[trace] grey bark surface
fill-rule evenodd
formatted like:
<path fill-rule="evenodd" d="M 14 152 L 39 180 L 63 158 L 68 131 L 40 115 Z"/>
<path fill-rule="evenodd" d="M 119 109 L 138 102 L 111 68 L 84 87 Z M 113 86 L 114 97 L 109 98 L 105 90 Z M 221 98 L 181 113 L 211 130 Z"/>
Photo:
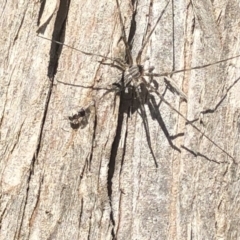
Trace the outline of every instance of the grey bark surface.
<path fill-rule="evenodd" d="M 183 101 L 169 90 L 161 77 L 153 77 L 159 92 L 189 120 L 202 119 L 193 123 L 226 152 L 222 151 L 165 104 L 153 93 L 146 94 L 144 107 L 146 111 L 149 130 L 149 138 L 137 100 L 125 92 L 120 94 L 112 92 L 103 96 L 109 86 L 122 78 L 122 72 L 115 67 L 102 64 L 103 58 L 83 54 L 73 49 L 37 37 L 37 29 L 41 36 L 61 41 L 80 50 L 113 58 L 125 58 L 125 48 L 122 38 L 116 0 L 32 1 L 5 1 L 1 3 L 0 70 L 1 97 L 0 101 L 1 123 L 0 136 L 1 216 L 0 239 L 184 239 L 240 239 L 239 225 L 240 221 L 239 147 L 240 108 L 239 93 L 240 59 L 236 58 L 222 63 L 199 69 L 170 75 L 188 97 L 188 102 Z M 181 0 L 172 0 L 167 8 L 142 55 L 142 63 L 146 69 L 153 65 L 155 73 L 169 72 L 203 65 L 238 55 L 240 42 L 239 1 Z M 129 1 L 121 0 L 120 6 L 127 35 L 132 39 L 132 55 L 135 60 L 144 38 L 156 21 L 168 1 L 154 0 Z M 68 118 L 73 112 L 90 105 L 90 113 L 84 126 L 72 130 Z"/>

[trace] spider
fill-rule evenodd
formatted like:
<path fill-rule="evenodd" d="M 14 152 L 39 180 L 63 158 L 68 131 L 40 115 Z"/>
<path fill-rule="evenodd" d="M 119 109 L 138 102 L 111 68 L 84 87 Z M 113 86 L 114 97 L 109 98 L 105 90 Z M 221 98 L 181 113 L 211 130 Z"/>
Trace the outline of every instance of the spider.
<path fill-rule="evenodd" d="M 130 45 L 127 40 L 123 20 L 120 9 L 119 1 L 117 0 L 116 1 L 119 19 L 121 27 L 122 36 L 121 37 L 124 43 L 126 50 L 126 57 L 125 61 L 118 59 L 114 59 L 104 56 L 100 54 L 95 54 L 83 51 L 75 48 L 63 43 L 54 40 L 50 40 L 58 44 L 67 46 L 84 54 L 94 56 L 100 57 L 106 60 L 110 60 L 112 63 L 101 63 L 116 67 L 122 71 L 123 75 L 122 80 L 117 82 L 113 83 L 109 90 L 104 95 L 110 91 L 122 92 L 127 88 L 133 88 L 139 101 L 140 110 L 142 114 L 148 142 L 150 149 L 151 147 L 147 121 L 144 106 L 144 102 L 141 96 L 141 86 L 145 87 L 149 93 L 153 92 L 166 104 L 174 111 L 178 113 L 185 121 L 198 131 L 206 138 L 218 148 L 234 160 L 232 156 L 222 148 L 204 133 L 175 108 L 162 96 L 157 89 L 153 86 L 151 81 L 146 81 L 145 76 L 150 78 L 164 76 L 165 82 L 169 87 L 173 91 L 177 93 L 187 102 L 187 98 L 183 91 L 178 88 L 172 79 L 170 78 L 171 74 L 177 73 L 194 69 L 198 69 L 206 67 L 211 65 L 220 63 L 240 56 L 234 56 L 234 57 L 222 60 L 212 63 L 188 69 L 176 70 L 176 71 L 160 73 L 153 73 L 153 68 L 145 69 L 142 64 L 141 57 L 142 59 L 142 54 L 146 46 L 150 39 L 169 4 L 170 0 L 166 4 L 153 27 L 149 33 L 144 39 L 141 47 L 134 62 L 131 52 Z M 78 113 L 70 117 L 69 116 L 70 124 L 72 127 L 76 124 L 81 125 L 78 120 L 82 117 L 82 112 L 81 109 Z M 42 38 L 49 40 L 43 36 Z"/>
<path fill-rule="evenodd" d="M 118 90 L 120 91 L 126 88 L 130 85 L 137 89 L 142 83 L 149 87 L 149 85 L 144 78 L 144 76 L 151 76 L 151 73 L 154 68 L 155 67 L 150 67 L 147 72 L 144 68 L 144 67 L 141 61 L 142 54 L 144 50 L 144 49 L 149 41 L 151 36 L 154 32 L 158 24 L 162 17 L 170 2 L 170 0 L 167 3 L 158 18 L 154 26 L 150 32 L 144 39 L 144 41 L 139 51 L 138 52 L 135 62 L 133 60 L 129 44 L 126 35 L 122 17 L 120 9 L 119 1 L 117 0 L 116 1 L 119 19 L 121 27 L 122 36 L 120 37 L 122 38 L 126 48 L 126 60 L 124 63 L 122 60 L 116 59 L 112 60 L 118 64 L 117 66 L 123 73 L 123 82 L 116 82 L 112 84 L 114 90 Z M 172 88 L 174 88 L 177 93 L 182 96 L 185 94 L 178 88 L 176 88 L 176 83 L 175 86 L 171 85 L 172 80 L 168 80 L 168 84 L 170 84 Z M 185 99 L 186 101 L 186 97 L 184 97 Z M 167 75 L 169 74 L 164 74 Z"/>

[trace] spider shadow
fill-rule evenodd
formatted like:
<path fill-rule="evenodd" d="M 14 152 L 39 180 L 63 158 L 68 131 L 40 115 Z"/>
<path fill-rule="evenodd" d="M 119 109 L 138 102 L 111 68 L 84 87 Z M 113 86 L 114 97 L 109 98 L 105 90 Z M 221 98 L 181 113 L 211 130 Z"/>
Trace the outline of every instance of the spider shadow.
<path fill-rule="evenodd" d="M 138 87 L 142 90 L 137 94 L 135 87 L 131 86 L 126 87 L 117 92 L 115 98 L 118 94 L 120 98 L 119 117 L 119 121 L 118 128 L 122 129 L 120 125 L 123 123 L 123 115 L 127 113 L 128 117 L 136 112 L 142 117 L 143 123 L 146 135 L 149 148 L 155 162 L 156 167 L 158 166 L 156 158 L 152 147 L 149 129 L 148 120 L 145 109 L 146 104 L 147 105 L 152 119 L 157 121 L 170 145 L 175 151 L 182 152 L 173 142 L 174 139 L 184 136 L 184 133 L 180 133 L 175 135 L 170 135 L 159 109 L 162 102 L 162 99 L 158 104 L 154 95 L 148 90 L 145 84 L 142 84 Z M 214 108 L 205 110 L 202 114 L 210 114 L 217 110 L 226 97 L 228 93 L 231 89 L 240 79 L 238 77 L 234 82 L 226 91 L 224 95 L 216 105 Z M 101 99 L 110 92 L 115 92 L 108 87 L 96 87 L 79 85 L 58 81 L 60 83 L 66 85 L 83 88 L 90 88 L 94 90 L 104 90 L 106 91 L 100 99 Z M 209 161 L 218 162 L 215 160 L 210 158 L 203 154 L 199 152 L 197 153 L 183 145 L 180 147 L 191 153 L 196 157 L 199 156 L 204 158 Z M 192 120 L 186 120 L 186 125 L 190 124 L 201 133 L 201 131 L 193 124 L 201 119 L 197 118 Z M 169 89 L 166 85 L 165 91 L 161 94 L 163 98 Z M 154 83 L 154 88 L 158 90 L 157 80 Z"/>
<path fill-rule="evenodd" d="M 158 104 L 154 96 L 146 87 L 143 83 L 141 86 L 141 92 L 140 99 L 134 98 L 134 104 L 132 104 L 132 112 L 138 111 L 140 108 L 140 114 L 143 120 L 145 130 L 147 137 L 148 144 L 156 164 L 156 159 L 151 145 L 151 141 L 148 124 L 148 120 L 144 109 L 144 105 L 148 106 L 152 119 L 157 121 L 170 145 L 175 151 L 182 152 L 175 144 L 174 146 L 173 140 L 184 135 L 184 133 L 180 133 L 175 135 L 170 135 L 162 117 L 160 110 L 161 100 Z M 210 114 L 216 111 L 225 99 L 228 93 L 233 87 L 240 79 L 239 76 L 233 83 L 230 87 L 228 87 L 225 93 L 215 106 L 214 108 L 205 110 L 200 114 Z M 233 159 L 234 163 L 235 161 L 233 157 L 232 157 L 223 149 L 216 143 L 215 143 L 207 136 L 199 130 L 199 128 L 194 125 L 194 122 L 201 120 L 198 118 L 191 121 L 186 119 L 186 125 L 190 124 L 194 128 L 197 130 L 211 142 L 220 149 Z M 222 163 L 215 160 L 200 152 L 195 152 L 183 145 L 180 147 L 190 153 L 195 157 L 199 156 L 209 161 L 219 164 Z M 161 95 L 163 98 L 169 88 L 166 86 L 165 90 Z M 159 86 L 155 86 L 156 90 Z"/>
<path fill-rule="evenodd" d="M 161 113 L 159 109 L 162 102 L 158 104 L 157 103 L 154 95 L 150 93 L 150 91 L 146 88 L 145 84 L 139 85 L 140 91 L 134 87 L 130 86 L 121 92 L 121 99 L 119 113 L 119 117 L 127 114 L 129 118 L 131 114 L 132 115 L 137 112 L 141 116 L 145 131 L 148 145 L 150 151 L 155 163 L 158 168 L 157 159 L 153 150 L 151 140 L 148 121 L 148 117 L 146 113 L 145 106 L 148 106 L 149 111 L 152 119 L 157 121 L 165 136 L 170 146 L 176 151 L 181 152 L 181 151 L 172 141 L 178 137 L 185 135 L 182 133 L 173 136 L 170 134 L 164 121 Z M 166 87 L 165 92 L 168 91 Z"/>
<path fill-rule="evenodd" d="M 191 154 L 195 157 L 199 157 L 198 156 L 203 158 L 210 162 L 213 162 L 217 164 L 224 163 L 226 162 L 219 162 L 215 160 L 210 158 L 207 156 L 199 152 L 194 151 L 190 149 L 183 145 L 181 147 Z"/>
<path fill-rule="evenodd" d="M 157 104 L 155 97 L 151 94 L 149 94 L 148 101 L 148 105 L 152 119 L 154 120 L 156 119 L 163 132 L 165 136 L 168 141 L 169 145 L 175 150 L 179 152 L 181 152 L 181 150 L 175 145 L 174 144 L 172 140 L 173 140 L 184 135 L 184 133 L 180 133 L 176 135 L 170 135 L 168 130 L 162 117 L 161 113 L 159 109 L 160 108 L 161 100 L 159 104 Z M 166 91 L 164 91 L 163 97 L 164 95 Z M 167 91 L 167 88 L 166 89 Z"/>
<path fill-rule="evenodd" d="M 207 109 L 199 113 L 202 115 L 202 116 L 206 114 L 212 114 L 216 111 L 217 111 L 221 104 L 223 103 L 227 96 L 230 90 L 239 82 L 240 78 L 239 76 L 225 91 L 225 92 L 218 102 L 216 103 L 214 107 L 210 108 Z M 200 122 L 203 126 L 205 125 L 201 117 L 197 118 L 196 118 L 190 121 L 191 120 L 186 121 L 186 125 L 190 124 L 193 127 L 197 130 L 206 138 L 211 142 L 219 149 L 222 151 L 233 160 L 233 163 L 236 164 L 235 158 L 233 157 L 216 143 L 214 142 L 198 128 L 193 124 L 196 122 Z M 224 162 L 219 162 L 216 160 L 207 156 L 206 154 L 201 153 L 197 151 L 192 150 L 187 147 L 183 145 L 181 145 L 181 149 L 182 148 L 193 155 L 195 157 L 201 157 L 207 160 L 208 161 L 213 162 L 218 164 L 222 163 L 226 163 Z"/>
<path fill-rule="evenodd" d="M 218 110 L 218 109 L 223 102 L 226 98 L 230 90 L 237 84 L 240 79 L 240 77 L 238 77 L 226 90 L 224 94 L 220 99 L 215 105 L 213 108 L 209 108 L 205 110 L 200 112 L 200 114 L 204 115 L 211 114 Z M 196 118 L 190 121 L 190 120 L 185 124 L 189 125 L 187 124 L 193 124 L 195 122 L 201 121 L 199 122 L 204 125 L 204 124 L 203 120 L 199 117 L 197 118 Z"/>

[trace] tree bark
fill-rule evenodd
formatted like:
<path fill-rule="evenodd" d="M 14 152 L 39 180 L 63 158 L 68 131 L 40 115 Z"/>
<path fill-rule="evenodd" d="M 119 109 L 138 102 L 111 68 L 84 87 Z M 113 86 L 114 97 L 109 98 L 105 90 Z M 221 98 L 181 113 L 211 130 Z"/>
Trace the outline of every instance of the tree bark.
<path fill-rule="evenodd" d="M 36 31 L 41 36 L 62 42 L 82 51 L 117 59 L 125 60 L 126 50 L 123 40 L 116 0 L 34 1 L 6 1 L 1 4 L 1 55 L 0 59 L 1 91 L 1 165 L 1 218 L 0 239 L 178 239 L 239 239 L 239 201 L 239 170 L 238 166 L 240 150 L 239 142 L 240 108 L 239 57 L 210 66 L 169 75 L 188 98 L 187 102 L 172 92 L 161 77 L 153 77 L 154 88 L 186 118 L 182 117 L 163 102 L 156 93 L 142 87 L 141 102 L 130 88 L 118 93 L 111 91 L 105 94 L 112 84 L 122 79 L 124 73 L 112 65 L 111 61 L 95 55 L 89 55 L 38 37 Z M 171 0 L 141 56 L 144 69 L 154 66 L 154 74 L 201 66 L 238 55 L 240 33 L 239 14 L 240 8 L 237 1 L 220 0 L 216 2 L 208 0 Z M 146 36 L 153 27 L 168 1 L 152 0 L 131 1 L 121 0 L 120 7 L 127 37 L 130 43 L 132 55 L 135 61 Z M 76 112 L 80 112 L 77 124 L 70 124 L 69 120 Z M 190 124 L 186 124 L 186 119 L 196 126 L 200 132 Z M 148 82 L 151 77 L 144 77 Z"/>

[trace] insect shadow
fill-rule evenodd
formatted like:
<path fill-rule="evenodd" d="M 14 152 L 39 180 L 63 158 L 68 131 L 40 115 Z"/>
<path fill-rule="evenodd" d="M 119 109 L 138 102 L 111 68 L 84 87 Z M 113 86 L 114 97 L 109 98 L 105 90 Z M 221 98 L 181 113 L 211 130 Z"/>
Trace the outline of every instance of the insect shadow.
<path fill-rule="evenodd" d="M 148 105 L 152 118 L 157 120 L 163 131 L 171 147 L 180 152 L 180 149 L 174 145 L 172 141 L 173 139 L 183 135 L 183 133 L 173 136 L 170 135 L 164 122 L 159 109 L 160 104 L 156 104 L 155 95 L 159 96 L 160 103 L 164 103 L 181 116 L 185 120 L 186 124 L 189 124 L 234 161 L 234 158 L 225 150 L 216 143 L 197 127 L 192 123 L 196 120 L 191 121 L 189 120 L 175 108 L 164 98 L 164 94 L 160 93 L 153 78 L 158 77 L 163 77 L 166 84 L 165 92 L 168 89 L 178 94 L 183 100 L 187 101 L 187 98 L 184 92 L 178 88 L 174 81 L 169 77 L 173 74 L 203 68 L 239 57 L 239 55 L 226 59 L 221 60 L 216 62 L 194 67 L 193 68 L 177 70 L 169 72 L 158 73 L 154 73 L 152 68 L 144 69 L 141 59 L 144 50 L 151 37 L 169 4 L 170 0 L 166 4 L 159 16 L 151 31 L 150 29 L 145 30 L 150 34 L 146 34 L 143 39 L 143 43 L 139 51 L 135 60 L 133 60 L 131 49 L 131 42 L 135 29 L 134 20 L 131 26 L 130 31 L 129 38 L 127 38 L 118 0 L 116 0 L 117 8 L 122 35 L 121 39 L 124 43 L 126 51 L 125 60 L 111 58 L 98 54 L 89 53 L 73 47 L 58 41 L 53 40 L 40 36 L 42 38 L 49 40 L 58 44 L 66 46 L 76 50 L 86 55 L 92 56 L 96 56 L 103 59 L 100 63 L 104 65 L 108 65 L 112 67 L 115 67 L 122 71 L 123 76 L 121 80 L 112 84 L 107 90 L 101 98 L 110 92 L 113 91 L 121 97 L 119 112 L 119 123 L 118 125 L 121 129 L 121 117 L 125 111 L 129 114 L 138 111 L 142 118 L 146 134 L 148 144 L 156 166 L 158 166 L 156 158 L 152 149 L 147 116 L 144 105 Z M 82 117 L 83 112 L 81 110 L 74 115 L 69 117 L 71 128 L 78 128 L 81 124 L 79 121 Z M 85 86 L 65 83 L 58 81 L 60 83 L 74 86 L 83 87 Z M 210 111 L 206 111 L 201 114 L 211 113 Z M 225 96 L 219 103 L 219 104 L 224 100 Z M 187 147 L 181 146 L 185 149 Z M 149 81 L 146 80 L 147 77 Z"/>

